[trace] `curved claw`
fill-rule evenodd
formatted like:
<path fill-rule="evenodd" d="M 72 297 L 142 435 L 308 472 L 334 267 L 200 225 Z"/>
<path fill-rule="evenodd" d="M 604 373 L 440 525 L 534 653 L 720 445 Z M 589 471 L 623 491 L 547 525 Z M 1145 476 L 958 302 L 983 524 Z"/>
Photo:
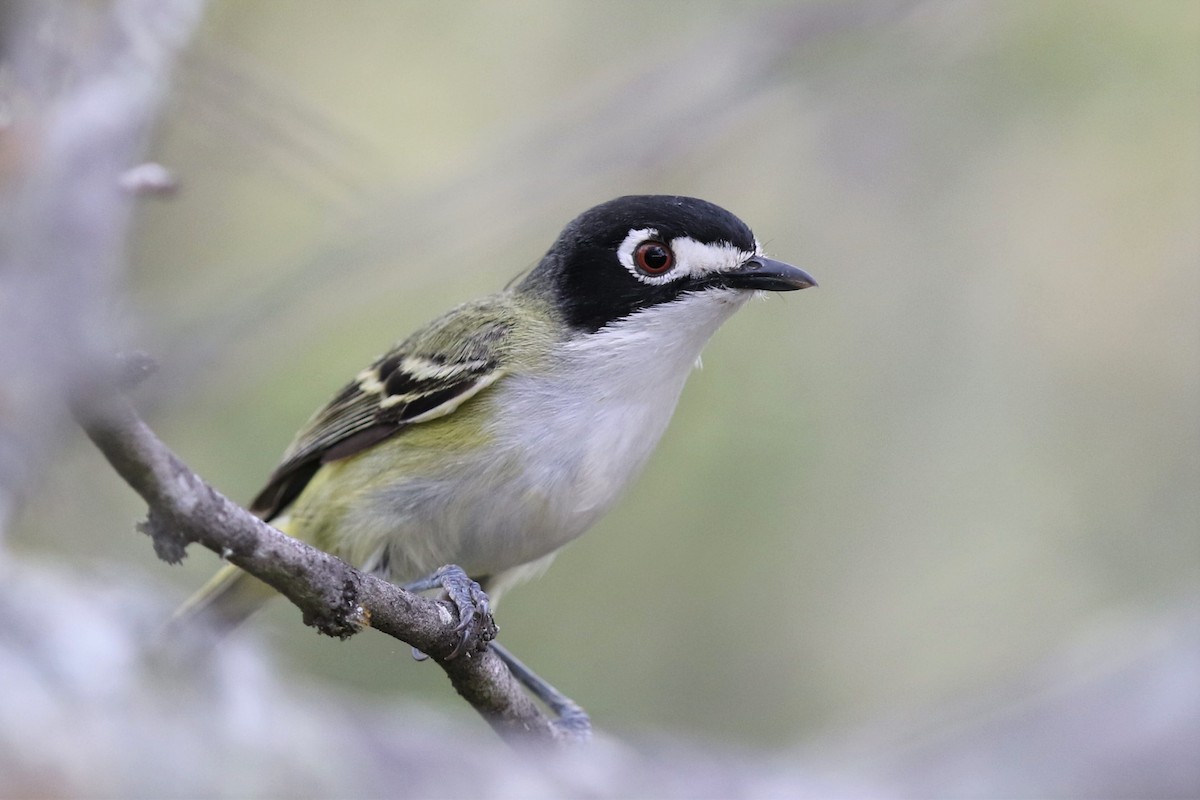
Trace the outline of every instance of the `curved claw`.
<path fill-rule="evenodd" d="M 460 620 L 455 630 L 463 635 L 458 644 L 447 658 L 455 658 L 465 652 L 469 653 L 481 651 L 496 636 L 497 628 L 490 612 L 490 601 L 480 585 L 465 575 L 460 568 L 454 567 L 457 572 L 443 575 L 443 585 L 450 599 L 456 606 Z"/>
<path fill-rule="evenodd" d="M 469 654 L 483 650 L 496 635 L 498 629 L 490 612 L 490 601 L 481 586 L 456 565 L 445 565 L 431 575 L 406 587 L 414 592 L 441 587 L 455 607 L 460 620 L 455 630 L 462 635 L 454 649 L 446 658 L 453 659 L 465 653 Z"/>

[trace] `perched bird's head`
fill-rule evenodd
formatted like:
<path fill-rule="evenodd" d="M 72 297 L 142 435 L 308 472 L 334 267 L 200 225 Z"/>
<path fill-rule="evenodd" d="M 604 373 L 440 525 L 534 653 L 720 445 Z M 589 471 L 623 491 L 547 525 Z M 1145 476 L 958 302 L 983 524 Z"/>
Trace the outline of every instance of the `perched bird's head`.
<path fill-rule="evenodd" d="M 817 284 L 804 270 L 764 257 L 758 242 L 746 224 L 727 210 L 698 198 L 662 195 L 633 195 L 620 197 L 587 210 L 569 223 L 538 266 L 518 286 L 516 291 L 547 296 L 572 328 L 593 332 L 645 310 L 717 292 L 723 294 L 798 290 Z"/>

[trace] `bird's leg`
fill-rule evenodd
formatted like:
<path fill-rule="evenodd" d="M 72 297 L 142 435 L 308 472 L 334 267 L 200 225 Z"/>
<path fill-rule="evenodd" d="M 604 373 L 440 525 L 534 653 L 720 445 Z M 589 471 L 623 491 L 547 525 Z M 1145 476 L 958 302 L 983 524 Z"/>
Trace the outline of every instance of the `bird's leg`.
<path fill-rule="evenodd" d="M 554 725 L 575 739 L 589 739 L 591 735 L 591 725 L 589 717 L 582 707 L 561 693 L 550 684 L 539 676 L 496 641 L 490 641 L 490 647 L 506 665 L 515 678 L 539 699 L 557 716 Z"/>
<path fill-rule="evenodd" d="M 456 629 L 463 636 L 448 658 L 455 658 L 464 653 L 482 651 L 497 633 L 497 627 L 490 612 L 490 605 L 488 597 L 479 584 L 473 580 L 457 565 L 445 565 L 430 575 L 401 587 L 412 592 L 420 592 L 440 588 L 455 606 L 459 617 L 459 623 Z M 424 655 L 414 649 L 414 656 L 423 661 Z"/>
<path fill-rule="evenodd" d="M 591 735 L 591 723 L 587 713 L 577 704 L 539 676 L 494 639 L 497 627 L 490 613 L 489 600 L 479 583 L 473 580 L 457 565 L 445 565 L 431 575 L 403 586 L 407 591 L 420 592 L 440 588 L 457 607 L 460 621 L 456 629 L 464 634 L 458 645 L 448 658 L 455 658 L 463 652 L 475 652 L 489 645 L 518 681 L 540 700 L 556 715 L 555 726 L 575 739 L 588 739 Z M 419 661 L 428 658 L 425 654 L 414 648 L 413 654 Z"/>

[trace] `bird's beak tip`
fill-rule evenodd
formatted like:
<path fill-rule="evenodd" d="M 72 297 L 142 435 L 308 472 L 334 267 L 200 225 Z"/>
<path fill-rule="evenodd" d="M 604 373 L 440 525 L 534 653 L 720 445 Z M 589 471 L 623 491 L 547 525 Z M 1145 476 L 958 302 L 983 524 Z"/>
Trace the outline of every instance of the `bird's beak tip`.
<path fill-rule="evenodd" d="M 755 289 L 769 291 L 792 291 L 818 286 L 817 281 L 806 271 L 786 263 L 761 256 L 755 256 L 745 262 L 740 270 L 728 274 L 726 280 L 728 285 L 735 288 Z"/>

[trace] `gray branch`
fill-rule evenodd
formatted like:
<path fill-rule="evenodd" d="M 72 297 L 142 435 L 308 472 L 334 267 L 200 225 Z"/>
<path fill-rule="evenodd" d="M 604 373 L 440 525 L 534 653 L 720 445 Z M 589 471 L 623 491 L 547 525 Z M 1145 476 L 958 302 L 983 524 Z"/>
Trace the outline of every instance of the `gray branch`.
<path fill-rule="evenodd" d="M 119 475 L 149 504 L 149 516 L 140 528 L 152 538 L 158 557 L 174 564 L 183 558 L 188 544 L 197 543 L 274 587 L 301 610 L 305 623 L 328 635 L 344 639 L 370 626 L 425 652 L 442 666 L 458 693 L 506 740 L 564 740 L 571 734 L 555 726 L 527 695 L 491 648 L 450 657 L 462 635 L 456 630 L 457 616 L 451 604 L 422 597 L 354 568 L 329 554 L 282 533 L 246 511 L 208 485 L 166 447 L 120 394 L 96 394 L 90 402 L 76 408 L 76 418 Z"/>

